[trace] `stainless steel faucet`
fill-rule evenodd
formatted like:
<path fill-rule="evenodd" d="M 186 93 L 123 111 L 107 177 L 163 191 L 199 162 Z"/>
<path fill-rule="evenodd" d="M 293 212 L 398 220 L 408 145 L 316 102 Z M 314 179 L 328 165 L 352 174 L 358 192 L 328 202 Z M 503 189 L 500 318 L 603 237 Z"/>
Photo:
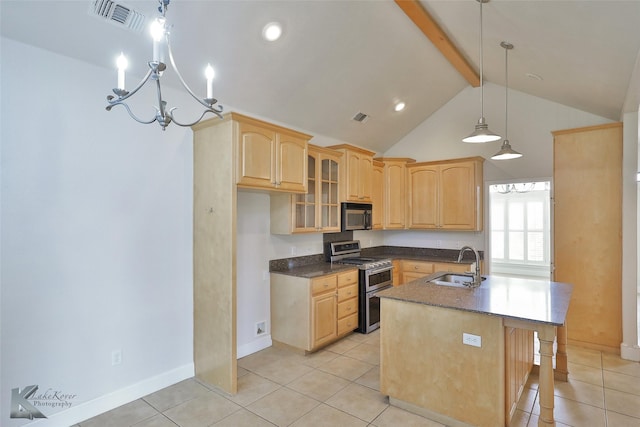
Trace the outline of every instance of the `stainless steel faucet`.
<path fill-rule="evenodd" d="M 461 262 L 465 251 L 473 251 L 475 258 L 475 272 L 473 275 L 473 281 L 470 287 L 476 287 L 480 286 L 482 279 L 480 273 L 480 258 L 478 253 L 476 249 L 472 247 L 468 246 L 463 246 L 459 253 L 457 262 Z"/>

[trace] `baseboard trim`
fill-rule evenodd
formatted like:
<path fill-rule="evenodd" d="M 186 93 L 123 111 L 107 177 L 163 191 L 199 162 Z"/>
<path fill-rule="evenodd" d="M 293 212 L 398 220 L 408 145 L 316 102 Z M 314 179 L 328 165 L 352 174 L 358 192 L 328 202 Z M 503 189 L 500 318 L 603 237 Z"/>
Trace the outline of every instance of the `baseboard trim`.
<path fill-rule="evenodd" d="M 640 362 L 640 346 L 636 345 L 632 346 L 622 343 L 620 348 L 621 358 L 627 360 L 633 361 Z"/>
<path fill-rule="evenodd" d="M 23 425 L 23 427 L 68 427 L 118 407 L 136 400 L 149 394 L 194 376 L 194 364 L 190 363 L 115 391 L 86 402 L 81 403 L 66 410 L 61 411 L 51 415 L 46 419 L 42 419 Z"/>
<path fill-rule="evenodd" d="M 272 342 L 271 335 L 269 334 L 249 343 L 242 345 L 237 348 L 237 358 L 239 359 L 246 356 L 272 346 Z"/>

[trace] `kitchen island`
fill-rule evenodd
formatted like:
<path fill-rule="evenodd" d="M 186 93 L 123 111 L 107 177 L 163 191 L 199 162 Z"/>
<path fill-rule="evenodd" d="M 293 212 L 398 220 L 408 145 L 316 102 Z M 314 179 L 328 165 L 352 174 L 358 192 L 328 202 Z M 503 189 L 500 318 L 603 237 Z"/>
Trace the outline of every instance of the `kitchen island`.
<path fill-rule="evenodd" d="M 381 392 L 389 396 L 391 404 L 413 411 L 450 426 L 490 426 L 509 425 L 509 413 L 505 389 L 509 380 L 507 371 L 506 330 L 516 328 L 520 330 L 537 331 L 540 342 L 540 362 L 539 395 L 540 409 L 539 426 L 555 426 L 553 414 L 554 400 L 553 344 L 556 336 L 556 328 L 564 325 L 573 285 L 556 282 L 495 276 L 487 276 L 480 286 L 474 289 L 428 283 L 429 277 L 415 280 L 407 284 L 380 292 L 381 306 Z"/>

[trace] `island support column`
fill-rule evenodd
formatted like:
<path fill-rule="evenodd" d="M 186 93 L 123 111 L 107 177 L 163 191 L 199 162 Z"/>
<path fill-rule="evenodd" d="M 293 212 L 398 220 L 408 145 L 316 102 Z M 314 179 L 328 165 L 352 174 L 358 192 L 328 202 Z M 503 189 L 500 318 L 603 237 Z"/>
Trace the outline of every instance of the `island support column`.
<path fill-rule="evenodd" d="M 553 345 L 556 334 L 556 327 L 549 325 L 539 326 L 537 331 L 540 344 L 540 361 L 539 384 L 539 394 L 540 414 L 538 426 L 555 426 L 554 413 L 554 384 L 553 355 Z"/>

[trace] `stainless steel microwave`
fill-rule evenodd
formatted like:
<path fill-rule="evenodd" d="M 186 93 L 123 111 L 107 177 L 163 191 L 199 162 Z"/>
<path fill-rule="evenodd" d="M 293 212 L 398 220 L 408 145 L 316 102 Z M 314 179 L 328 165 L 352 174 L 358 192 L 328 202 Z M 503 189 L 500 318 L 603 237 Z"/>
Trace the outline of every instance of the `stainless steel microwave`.
<path fill-rule="evenodd" d="M 342 203 L 341 228 L 342 231 L 353 230 L 370 230 L 372 227 L 372 204 L 358 203 Z"/>

